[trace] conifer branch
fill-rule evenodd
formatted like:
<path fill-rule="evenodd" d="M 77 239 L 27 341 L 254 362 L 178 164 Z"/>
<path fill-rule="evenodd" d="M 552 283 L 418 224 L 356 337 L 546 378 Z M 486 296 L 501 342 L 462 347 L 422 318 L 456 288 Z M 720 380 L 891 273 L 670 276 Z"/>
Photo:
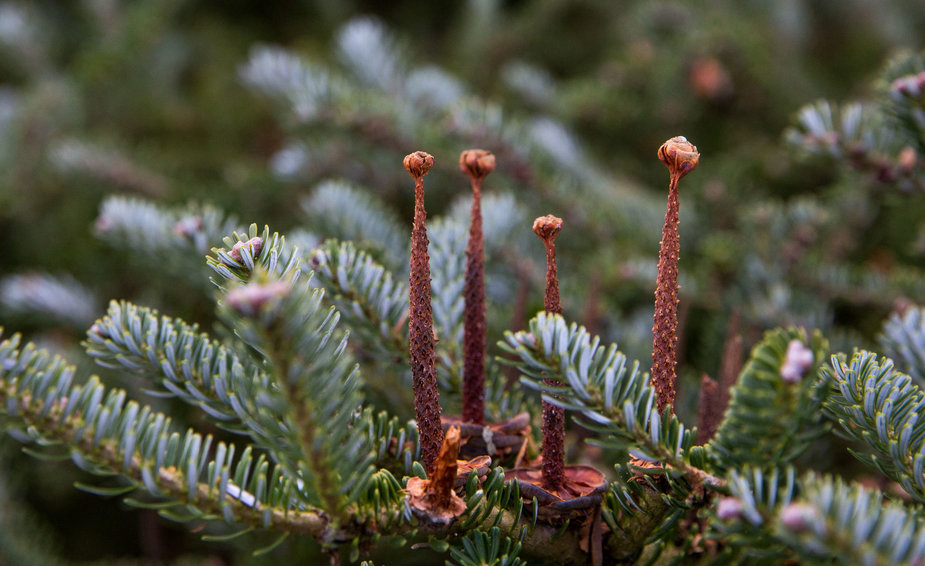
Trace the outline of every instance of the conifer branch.
<path fill-rule="evenodd" d="M 884 323 L 879 341 L 886 354 L 898 363 L 901 370 L 908 374 L 920 387 L 925 386 L 925 311 L 920 307 L 910 307 L 903 314 L 895 313 Z"/>
<path fill-rule="evenodd" d="M 825 406 L 826 413 L 839 423 L 844 434 L 863 443 L 867 449 L 851 451 L 861 461 L 877 469 L 896 482 L 916 501 L 925 503 L 925 422 L 920 418 L 925 410 L 925 392 L 906 375 L 895 370 L 892 360 L 885 358 L 878 360 L 877 354 L 860 350 L 847 362 L 833 356 L 830 369 L 824 371 L 831 381 L 831 391 Z"/>
<path fill-rule="evenodd" d="M 327 291 L 326 296 L 338 309 L 345 321 L 358 336 L 365 352 L 381 356 L 384 360 L 407 359 L 408 345 L 405 322 L 408 316 L 408 287 L 406 283 L 396 280 L 389 271 L 352 243 L 329 240 L 314 251 L 311 263 L 316 273 L 314 280 L 322 284 Z"/>
<path fill-rule="evenodd" d="M 114 196 L 108 198 L 102 203 L 95 225 L 95 231 L 98 237 L 116 247 L 126 249 L 141 258 L 144 264 L 151 265 L 153 259 L 159 270 L 167 269 L 176 274 L 200 282 L 201 255 L 205 253 L 226 234 L 235 229 L 238 221 L 212 206 L 191 204 L 184 207 L 169 208 L 136 198 Z"/>
<path fill-rule="evenodd" d="M 240 404 L 240 398 L 251 396 L 254 390 L 248 383 L 267 379 L 247 360 L 242 361 L 231 351 L 199 330 L 197 325 L 190 325 L 179 319 L 162 316 L 155 310 L 125 302 L 111 301 L 105 317 L 94 323 L 87 332 L 87 339 L 84 345 L 88 354 L 95 362 L 103 367 L 121 369 L 150 379 L 160 387 L 160 391 L 201 408 L 222 427 L 239 432 L 247 432 L 247 428 L 236 409 Z"/>
<path fill-rule="evenodd" d="M 731 391 L 731 399 L 723 421 L 713 439 L 707 446 L 718 470 L 749 465 L 765 468 L 787 464 L 802 453 L 813 439 L 826 431 L 819 414 L 827 393 L 827 379 L 819 371 L 819 367 L 827 352 L 827 343 L 817 331 L 810 335 L 801 329 L 768 331 L 761 343 L 755 346 L 737 384 Z"/>
<path fill-rule="evenodd" d="M 821 476 L 811 473 L 797 479 L 792 467 L 780 472 L 775 470 L 766 473 L 747 469 L 731 472 L 727 483 L 732 497 L 719 500 L 716 511 L 715 537 L 732 546 L 723 559 L 747 560 L 761 557 L 778 561 L 798 559 L 805 561 L 894 565 L 919 563 L 925 556 L 925 526 L 917 513 L 894 501 L 886 501 L 881 494 L 830 476 Z"/>
<path fill-rule="evenodd" d="M 219 312 L 220 317 L 252 350 L 256 359 L 273 379 L 273 387 L 256 391 L 254 416 L 262 429 L 270 428 L 283 415 L 288 438 L 295 441 L 295 446 L 284 446 L 278 451 L 297 463 L 297 475 L 305 484 L 305 492 L 314 496 L 313 502 L 339 518 L 351 490 L 372 473 L 372 450 L 365 435 L 355 433 L 355 428 L 365 429 L 364 424 L 354 422 L 354 415 L 362 403 L 361 384 L 357 368 L 347 351 L 347 336 L 337 329 L 339 317 L 335 309 L 323 306 L 323 289 L 310 289 L 308 280 L 264 279 L 259 276 L 252 282 L 228 291 Z"/>
<path fill-rule="evenodd" d="M 189 430 L 183 435 L 172 431 L 170 418 L 127 399 L 124 391 L 107 389 L 94 376 L 84 385 L 72 385 L 74 368 L 30 344 L 20 350 L 18 335 L 0 343 L 0 404 L 5 425 L 24 428 L 31 439 L 47 446 L 64 445 L 77 465 L 100 475 L 119 475 L 128 480 L 128 485 L 112 493 L 125 493 L 145 488 L 152 496 L 186 506 L 187 518 L 222 519 L 262 528 L 271 528 L 321 538 L 329 524 L 323 512 L 298 506 L 297 484 L 283 475 L 278 467 L 271 467 L 264 457 L 254 459 L 249 448 L 234 462 L 235 446 L 219 443 L 211 453 L 212 439 Z"/>
<path fill-rule="evenodd" d="M 409 247 L 405 227 L 383 202 L 368 191 L 342 181 L 328 181 L 317 186 L 312 194 L 300 202 L 307 219 L 307 224 L 312 231 L 327 239 L 334 239 L 353 242 L 355 246 L 392 271 L 402 273 L 407 269 Z"/>

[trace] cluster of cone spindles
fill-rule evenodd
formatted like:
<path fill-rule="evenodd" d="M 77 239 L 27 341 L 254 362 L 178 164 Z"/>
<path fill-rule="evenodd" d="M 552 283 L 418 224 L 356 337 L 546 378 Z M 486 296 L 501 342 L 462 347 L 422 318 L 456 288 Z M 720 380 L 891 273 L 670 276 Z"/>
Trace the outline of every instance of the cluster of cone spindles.
<path fill-rule="evenodd" d="M 442 449 L 446 452 L 436 376 L 429 264 L 423 179 L 433 165 L 433 156 L 419 151 L 406 156 L 404 166 L 415 181 L 415 208 L 411 258 L 409 340 L 416 416 L 421 440 L 422 460 L 429 474 L 434 474 Z M 695 146 L 681 136 L 666 141 L 658 151 L 659 159 L 669 168 L 670 178 L 668 201 L 660 249 L 655 299 L 651 380 L 660 410 L 673 407 L 676 375 L 678 302 L 679 216 L 678 181 L 697 166 L 699 155 Z M 459 163 L 461 171 L 469 176 L 473 193 L 471 223 L 466 255 L 464 328 L 463 423 L 482 426 L 485 421 L 484 389 L 486 336 L 484 264 L 485 260 L 481 208 L 482 181 L 495 167 L 495 158 L 489 151 L 472 149 L 462 152 Z M 603 474 L 587 466 L 564 466 L 564 409 L 543 401 L 542 469 L 514 469 L 508 475 L 534 486 L 534 493 L 552 507 L 567 502 L 569 511 L 581 508 L 574 503 L 598 504 L 606 484 Z M 561 314 L 557 273 L 555 239 L 562 227 L 562 220 L 551 214 L 536 219 L 532 228 L 545 244 L 547 265 L 544 305 L 548 313 Z M 453 428 L 453 445 L 458 445 L 459 431 Z M 553 386 L 556 380 L 550 379 L 545 382 Z"/>

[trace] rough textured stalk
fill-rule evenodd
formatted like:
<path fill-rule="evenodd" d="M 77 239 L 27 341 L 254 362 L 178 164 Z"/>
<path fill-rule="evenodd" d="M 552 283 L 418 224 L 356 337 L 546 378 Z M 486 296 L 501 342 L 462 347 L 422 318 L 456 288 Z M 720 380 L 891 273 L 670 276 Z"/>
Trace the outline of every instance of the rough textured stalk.
<path fill-rule="evenodd" d="M 484 150 L 473 149 L 463 151 L 460 157 L 460 169 L 470 177 L 473 196 L 469 237 L 466 253 L 466 265 L 464 295 L 465 302 L 464 319 L 464 360 L 462 392 L 463 396 L 463 421 L 481 425 L 484 424 L 484 387 L 486 339 L 485 286 L 484 278 L 485 260 L 481 208 L 481 193 L 482 181 L 495 167 L 494 155 Z"/>
<path fill-rule="evenodd" d="M 429 474 L 433 471 L 443 440 L 443 431 L 435 367 L 435 340 L 432 317 L 430 274 L 423 179 L 434 163 L 433 157 L 424 152 L 419 151 L 405 156 L 404 166 L 415 181 L 415 206 L 410 265 L 409 329 L 410 359 L 413 381 L 414 404 L 421 445 L 422 459 Z"/>
<path fill-rule="evenodd" d="M 543 456 L 542 473 L 544 487 L 552 491 L 559 491 L 564 481 L 564 442 L 565 428 L 564 409 L 543 401 L 542 406 L 543 417 L 542 438 L 542 452 Z M 543 240 L 546 250 L 547 271 L 544 304 L 545 310 L 550 313 L 561 314 L 561 308 L 557 276 L 556 254 L 554 241 L 562 227 L 562 220 L 551 215 L 535 219 L 533 231 Z M 549 378 L 544 380 L 547 385 L 557 385 L 556 380 Z"/>
<path fill-rule="evenodd" d="M 704 444 L 710 440 L 718 429 L 730 400 L 730 393 L 737 380 L 743 364 L 742 338 L 738 331 L 738 312 L 734 310 L 730 318 L 720 366 L 719 382 L 714 381 L 704 374 L 702 383 L 699 404 L 698 435 L 698 444 Z"/>
<path fill-rule="evenodd" d="M 679 211 L 678 182 L 681 178 L 696 167 L 700 156 L 695 147 L 683 137 L 675 137 L 664 143 L 658 151 L 659 159 L 668 167 L 670 174 L 669 193 L 660 249 L 655 300 L 651 381 L 656 391 L 659 411 L 673 406 L 676 380 L 678 311 Z"/>

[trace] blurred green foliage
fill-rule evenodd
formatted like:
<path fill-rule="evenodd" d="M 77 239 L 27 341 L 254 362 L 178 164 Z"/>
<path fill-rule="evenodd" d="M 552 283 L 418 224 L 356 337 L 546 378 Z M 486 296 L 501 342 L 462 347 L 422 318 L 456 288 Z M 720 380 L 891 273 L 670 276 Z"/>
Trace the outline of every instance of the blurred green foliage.
<path fill-rule="evenodd" d="M 194 282 L 179 284 L 169 258 L 102 243 L 98 215 L 105 196 L 134 196 L 164 204 L 208 203 L 242 221 L 314 232 L 299 204 L 320 181 L 343 178 L 368 189 L 410 225 L 411 195 L 400 157 L 424 148 L 438 158 L 428 206 L 432 214 L 449 213 L 456 196 L 466 192 L 454 168 L 459 150 L 481 144 L 499 155 L 499 168 L 486 187 L 511 193 L 530 218 L 551 212 L 566 218 L 560 253 L 565 314 L 618 341 L 631 357 L 647 358 L 655 261 L 667 175 L 654 156 L 660 143 L 680 133 L 698 145 L 703 157 L 697 173 L 685 179 L 681 194 L 682 302 L 685 313 L 679 413 L 692 421 L 695 383 L 703 372 L 716 375 L 729 313 L 741 310 L 746 345 L 754 344 L 765 328 L 795 322 L 823 329 L 836 350 L 871 344 L 881 322 L 896 305 L 925 301 L 920 265 L 925 252 L 925 213 L 920 190 L 901 190 L 852 162 L 853 145 L 834 155 L 819 137 L 838 128 L 801 106 L 820 98 L 869 100 L 880 111 L 854 131 L 901 131 L 899 144 L 864 147 L 898 166 L 903 149 L 913 147 L 910 177 L 922 179 L 922 131 L 889 121 L 897 79 L 922 71 L 909 56 L 881 74 L 885 62 L 901 50 L 922 50 L 925 3 L 820 0 L 680 2 L 581 0 L 472 0 L 456 3 L 291 0 L 269 3 L 199 0 L 43 2 L 0 3 L 0 276 L 28 292 L 46 279 L 9 279 L 31 271 L 56 275 L 74 294 L 42 286 L 56 298 L 99 306 L 111 298 L 127 298 L 209 325 L 208 287 Z M 56 466 L 54 479 L 41 472 L 18 480 L 24 487 L 9 499 L 37 509 L 65 555 L 81 560 L 141 557 L 168 559 L 187 552 L 207 552 L 216 563 L 234 562 L 235 546 L 199 545 L 186 536 L 165 556 L 152 555 L 163 541 L 180 535 L 146 519 L 69 490 L 45 491 L 74 472 Z M 318 116 L 301 120 L 295 107 L 248 77 L 261 51 L 275 49 L 338 85 Z M 82 334 L 73 316 L 24 316 L 11 298 L 0 305 L 0 323 L 67 352 L 74 349 Z M 528 312 L 541 307 L 541 247 L 528 238 L 512 247 L 527 255 Z M 495 340 L 516 314 L 509 299 L 492 320 Z M 95 531 L 72 528 L 87 505 L 94 505 Z M 446 93 L 446 106 L 410 97 L 416 92 Z M 510 300 L 517 269 L 497 273 Z M 906 97 L 897 112 L 911 117 L 922 98 Z M 42 469 L 13 450 L 8 457 L 20 465 Z M 161 543 L 138 542 L 138 533 L 159 533 Z M 418 70 L 423 92 L 405 81 Z M 118 528 L 122 543 L 100 541 Z"/>

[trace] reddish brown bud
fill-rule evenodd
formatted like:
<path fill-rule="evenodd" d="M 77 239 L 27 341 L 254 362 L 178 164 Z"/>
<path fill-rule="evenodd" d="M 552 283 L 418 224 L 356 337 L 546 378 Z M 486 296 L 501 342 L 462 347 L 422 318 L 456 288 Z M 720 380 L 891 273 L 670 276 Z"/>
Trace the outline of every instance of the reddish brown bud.
<path fill-rule="evenodd" d="M 658 151 L 658 157 L 665 164 L 673 178 L 679 179 L 697 167 L 700 155 L 695 146 L 682 136 L 678 136 L 670 139 L 663 144 Z"/>
<path fill-rule="evenodd" d="M 495 169 L 495 157 L 490 151 L 479 149 L 464 150 L 461 154 L 459 163 L 460 170 L 474 180 L 484 178 Z"/>
<path fill-rule="evenodd" d="M 557 276 L 556 254 L 554 242 L 562 227 L 563 220 L 550 214 L 536 219 L 533 225 L 533 230 L 543 241 L 546 248 L 547 269 L 545 298 L 544 303 L 546 311 L 558 314 L 562 312 L 560 301 Z"/>
<path fill-rule="evenodd" d="M 556 217 L 552 215 L 546 215 L 535 220 L 533 226 L 533 231 L 548 245 L 553 243 L 562 227 L 563 222 L 561 218 Z"/>
<path fill-rule="evenodd" d="M 418 179 L 428 174 L 434 163 L 434 159 L 432 155 L 422 151 L 417 151 L 406 156 L 403 162 L 404 167 L 414 179 Z"/>

